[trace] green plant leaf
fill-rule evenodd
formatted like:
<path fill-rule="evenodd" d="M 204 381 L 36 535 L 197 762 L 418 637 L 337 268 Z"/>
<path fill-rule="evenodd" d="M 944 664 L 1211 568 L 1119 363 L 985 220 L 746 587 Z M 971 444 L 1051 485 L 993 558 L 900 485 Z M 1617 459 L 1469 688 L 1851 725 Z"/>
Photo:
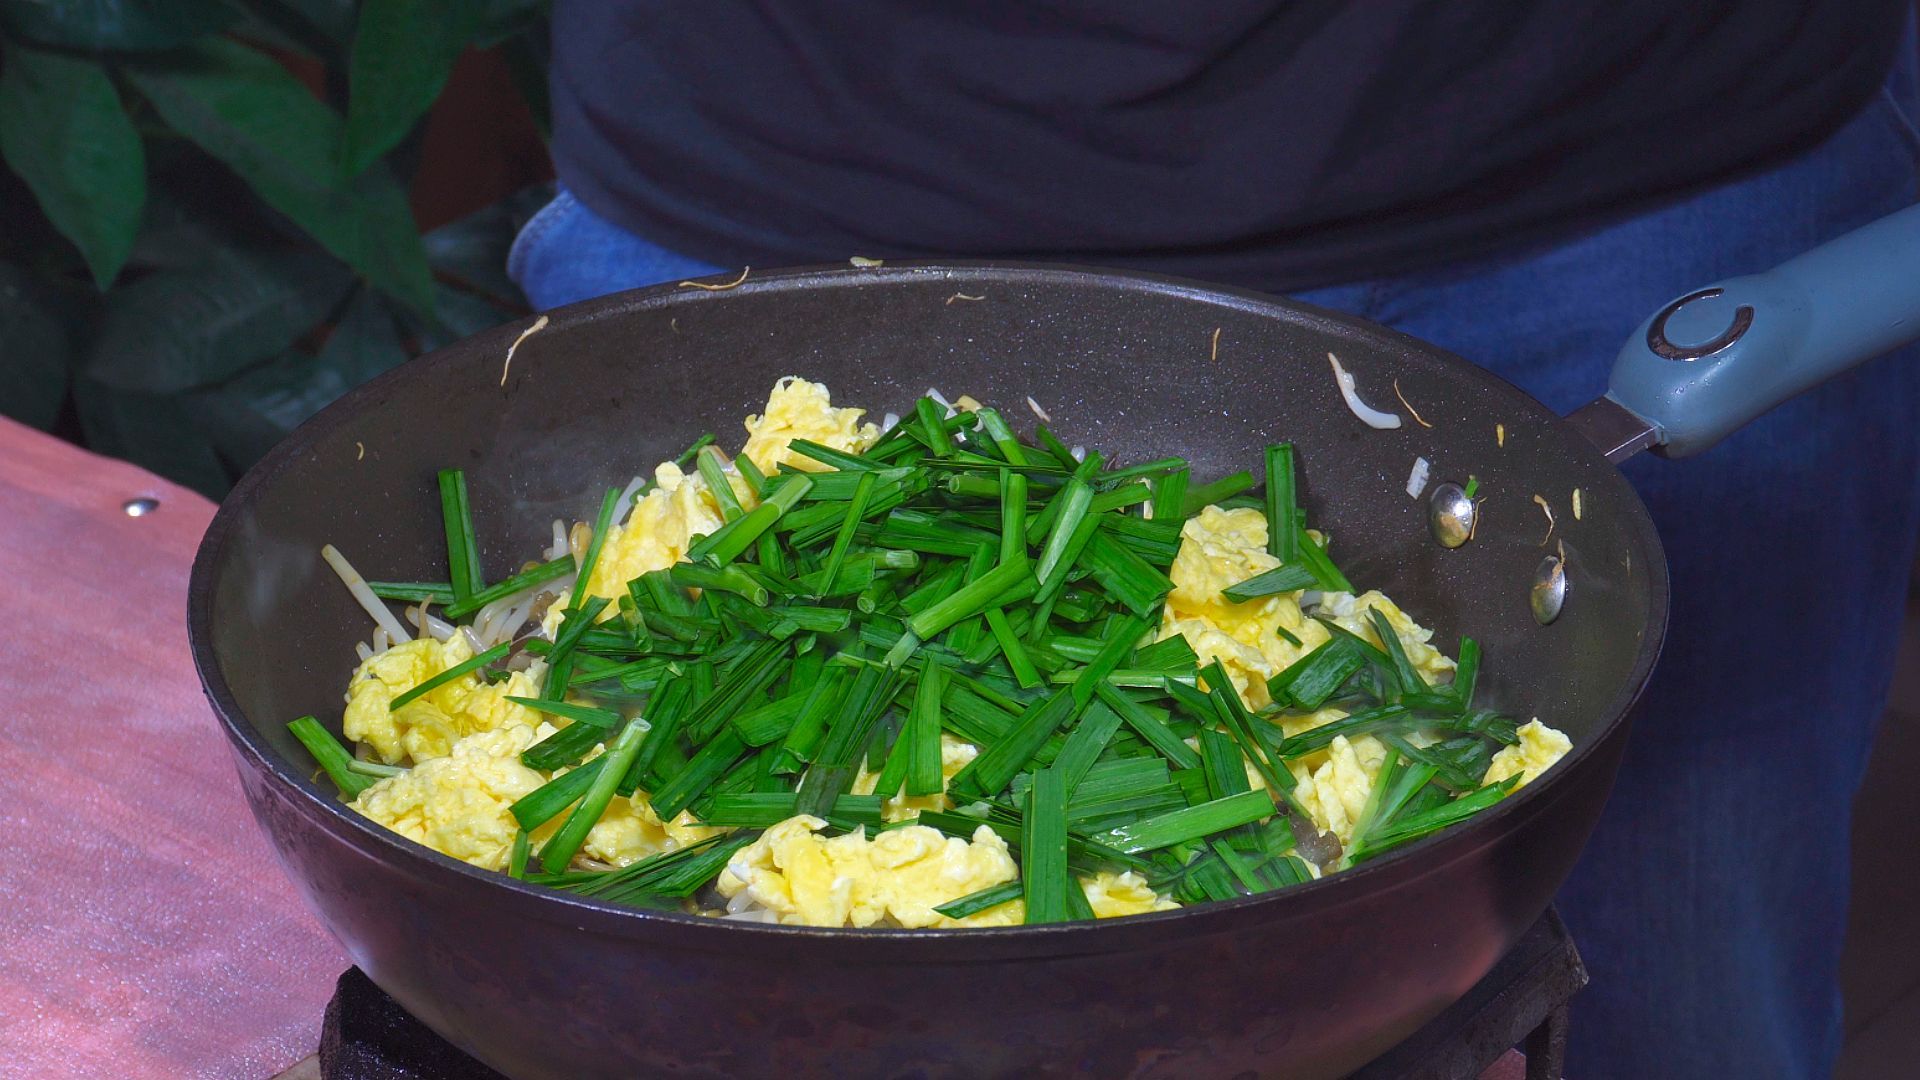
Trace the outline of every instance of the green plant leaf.
<path fill-rule="evenodd" d="M 488 0 L 484 5 L 484 15 L 477 33 L 476 45 L 481 48 L 492 48 L 548 19 L 550 5 L 548 0 Z"/>
<path fill-rule="evenodd" d="M 7 373 L 4 389 L 0 389 L 0 414 L 45 430 L 56 421 L 68 389 L 69 343 L 65 327 L 34 280 L 22 268 L 0 262 L 0 365 Z"/>
<path fill-rule="evenodd" d="M 409 325 L 419 340 L 422 352 L 436 350 L 512 319 L 516 315 L 494 306 L 479 295 L 438 283 L 435 287 L 437 317 L 430 321 L 417 319 L 409 320 Z"/>
<path fill-rule="evenodd" d="M 0 70 L 0 153 L 34 193 L 47 218 L 80 249 L 100 289 L 110 285 L 125 262 L 139 228 L 146 187 L 143 147 L 104 68 L 95 62 L 5 42 Z"/>
<path fill-rule="evenodd" d="M 215 39 L 175 53 L 128 62 L 122 70 L 169 125 L 239 174 L 259 195 L 377 287 L 425 314 L 432 311 L 431 277 L 404 192 L 383 165 L 367 169 L 349 184 L 339 184 L 334 153 L 340 141 L 341 120 L 272 59 L 239 43 Z"/>
<path fill-rule="evenodd" d="M 179 397 L 118 391 L 82 377 L 75 380 L 74 392 L 78 418 L 88 447 L 97 453 L 126 460 L 215 499 L 221 497 L 231 484 L 230 475 L 211 444 L 202 425 L 196 422 Z"/>
<path fill-rule="evenodd" d="M 306 43 L 319 54 L 332 53 L 337 55 L 351 38 L 356 16 L 356 0 L 252 0 L 247 5 L 255 17 Z"/>
<path fill-rule="evenodd" d="M 422 237 L 431 268 L 469 285 L 495 299 L 523 306 L 528 302 L 506 271 L 507 256 L 515 237 L 528 220 L 553 198 L 553 184 L 532 185 L 469 215 L 428 232 Z"/>
<path fill-rule="evenodd" d="M 396 319 L 379 293 L 362 288 L 349 304 L 318 355 L 318 365 L 340 376 L 341 389 L 320 404 L 409 359 Z M 305 419 L 310 412 L 297 418 L 295 423 Z"/>
<path fill-rule="evenodd" d="M 356 176 L 402 140 L 438 97 L 459 55 L 474 36 L 484 12 L 481 5 L 467 0 L 366 0 L 361 5 L 352 46 L 349 73 L 349 105 L 341 152 L 341 167 L 345 176 Z"/>
<path fill-rule="evenodd" d="M 408 359 L 388 304 L 376 291 L 362 288 L 350 302 L 318 355 L 297 351 L 286 352 L 242 372 L 223 385 L 188 395 L 191 412 L 233 471 L 244 471 L 300 424 L 355 386 Z"/>
<path fill-rule="evenodd" d="M 498 48 L 509 74 L 530 112 L 537 131 L 543 139 L 551 141 L 551 101 L 548 77 L 551 53 L 550 25 L 541 21 L 534 21 L 522 30 L 507 36 L 500 42 Z"/>
<path fill-rule="evenodd" d="M 15 37 L 44 44 L 86 50 L 164 50 L 224 30 L 233 24 L 239 13 L 222 0 L 0 0 L 0 26 Z"/>
<path fill-rule="evenodd" d="M 310 250 L 266 254 L 224 253 L 206 266 L 155 272 L 110 294 L 86 358 L 87 375 L 114 389 L 158 394 L 173 393 L 223 382 L 245 368 L 284 351 L 334 309 L 352 280 L 337 262 Z"/>

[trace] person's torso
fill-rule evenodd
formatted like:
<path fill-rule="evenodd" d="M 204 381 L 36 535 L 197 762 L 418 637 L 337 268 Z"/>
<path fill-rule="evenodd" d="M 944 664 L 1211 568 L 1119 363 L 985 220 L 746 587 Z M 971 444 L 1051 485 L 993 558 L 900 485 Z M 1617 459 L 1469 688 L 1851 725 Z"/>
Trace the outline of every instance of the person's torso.
<path fill-rule="evenodd" d="M 1885 73 L 1907 0 L 1694 0 L 1541 0 L 1530 5 L 1478 0 L 1233 0 L 1202 5 L 1076 0 L 947 4 L 907 0 L 838 0 L 830 4 L 665 3 L 658 0 L 561 0 L 554 21 L 555 153 L 563 181 L 602 213 L 652 238 L 717 262 L 839 260 L 849 255 L 1035 257 L 1144 267 L 1279 289 L 1369 277 L 1526 240 L 1696 187 L 1809 145 L 1857 110 Z"/>

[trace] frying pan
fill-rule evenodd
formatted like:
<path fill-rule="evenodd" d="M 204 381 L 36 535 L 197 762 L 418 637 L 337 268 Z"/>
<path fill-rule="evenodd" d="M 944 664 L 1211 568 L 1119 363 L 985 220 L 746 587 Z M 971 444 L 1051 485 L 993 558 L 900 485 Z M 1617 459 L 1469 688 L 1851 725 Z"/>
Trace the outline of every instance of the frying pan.
<path fill-rule="evenodd" d="M 724 291 L 664 285 L 560 308 L 505 361 L 527 324 L 498 328 L 418 360 L 355 390 L 294 433 L 241 481 L 208 528 L 193 569 L 188 626 L 198 674 L 229 737 L 250 806 L 306 900 L 372 979 L 436 1032 L 511 1077 L 815 1075 L 1344 1075 L 1407 1035 L 1474 984 L 1551 900 L 1601 812 L 1628 734 L 1629 714 L 1660 653 L 1668 606 L 1665 559 L 1646 510 L 1610 462 L 1652 445 L 1678 456 L 1701 449 L 1784 398 L 1920 333 L 1920 209 L 1907 210 L 1767 273 L 1688 294 L 1648 320 L 1623 351 L 1607 397 L 1563 420 L 1496 376 L 1384 327 L 1280 298 L 1154 276 L 1037 265 L 919 265 L 761 272 Z M 1335 877 L 1256 897 L 1123 920 L 972 931 L 848 930 L 737 924 L 621 907 L 512 882 L 416 846 L 346 810 L 284 727 L 303 713 L 335 719 L 365 617 L 315 554 L 331 541 L 373 577 L 435 578 L 445 566 L 433 471 L 466 469 L 484 563 L 498 571 L 545 545 L 550 519 L 588 517 L 592 495 L 673 454 L 703 430 L 755 412 L 775 378 L 796 372 L 828 383 L 840 403 L 901 412 L 930 385 L 1017 409 L 1031 395 L 1063 437 L 1133 461 L 1180 453 L 1205 477 L 1246 468 L 1277 438 L 1298 446 L 1303 503 L 1353 581 L 1385 590 L 1451 649 L 1468 633 L 1485 644 L 1484 692 L 1503 710 L 1566 730 L 1576 748 L 1557 768 L 1471 823 Z M 1415 457 L 1428 458 L 1436 481 L 1480 477 L 1484 522 L 1466 546 L 1445 550 L 1429 537 L 1428 505 L 1404 490 Z M 1374 405 L 1393 405 L 1393 382 L 1431 425 L 1372 430 L 1343 405 L 1325 358 L 1334 351 Z M 1558 618 L 1542 626 L 1530 601 L 1543 556 L 1563 549 L 1567 594 Z M 1550 547 L 1532 495 L 1561 509 Z"/>

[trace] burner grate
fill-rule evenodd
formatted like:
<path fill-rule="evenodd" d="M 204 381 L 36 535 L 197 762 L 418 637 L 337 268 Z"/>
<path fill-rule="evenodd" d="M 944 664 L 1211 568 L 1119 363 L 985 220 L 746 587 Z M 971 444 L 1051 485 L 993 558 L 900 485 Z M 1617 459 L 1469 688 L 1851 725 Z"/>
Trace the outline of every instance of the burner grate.
<path fill-rule="evenodd" d="M 1349 1080 L 1472 1080 L 1514 1047 L 1526 1054 L 1526 1080 L 1559 1080 L 1565 1047 L 1569 1001 L 1588 981 L 1587 973 L 1560 918 L 1551 908 L 1467 995 L 1390 1052 L 1353 1075 Z M 318 1063 L 322 1080 L 504 1080 L 500 1074 L 473 1060 L 419 1023 L 356 968 L 343 973 L 325 1013 Z"/>

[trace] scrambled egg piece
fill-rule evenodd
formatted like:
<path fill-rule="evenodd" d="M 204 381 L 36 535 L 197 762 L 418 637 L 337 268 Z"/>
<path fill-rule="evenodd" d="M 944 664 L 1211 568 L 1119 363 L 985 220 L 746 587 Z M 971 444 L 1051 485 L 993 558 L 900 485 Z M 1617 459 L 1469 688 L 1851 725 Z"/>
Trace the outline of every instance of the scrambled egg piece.
<path fill-rule="evenodd" d="M 748 417 L 745 424 L 749 437 L 742 452 L 770 476 L 782 462 L 806 471 L 820 471 L 829 467 L 788 450 L 789 442 L 800 437 L 843 452 L 860 453 L 878 439 L 879 429 L 871 423 L 859 423 L 865 409 L 832 407 L 830 393 L 824 385 L 789 375 L 775 383 L 763 414 Z"/>
<path fill-rule="evenodd" d="M 400 643 L 362 663 L 350 684 L 342 728 L 347 738 L 371 746 L 383 763 L 420 762 L 448 755 L 457 739 L 513 725 L 538 724 L 538 713 L 504 699 L 508 696 L 537 697 L 539 692 L 530 674 L 516 671 L 504 684 L 489 686 L 475 673 L 465 674 L 393 711 L 389 704 L 397 696 L 473 656 L 465 635 L 456 633 L 443 643 L 426 638 Z"/>
<path fill-rule="evenodd" d="M 450 754 L 420 764 L 404 774 L 384 779 L 364 790 L 351 806 L 375 822 L 435 850 L 486 869 L 504 869 L 518 826 L 508 807 L 546 782 L 547 776 L 520 763 L 519 753 L 555 729 L 542 723 L 538 728 L 520 724 L 469 736 L 455 743 Z"/>
<path fill-rule="evenodd" d="M 587 587 L 588 595 L 616 598 L 624 593 L 627 581 L 651 571 L 665 568 L 683 560 L 694 537 L 711 534 L 724 523 L 719 507 L 702 475 L 687 472 L 670 462 L 656 468 L 654 488 L 636 502 L 623 522 L 610 527 Z M 846 452 L 859 453 L 879 437 L 876 426 L 858 422 L 865 410 L 833 408 L 827 387 L 791 375 L 774 384 L 764 414 L 749 417 L 745 424 L 749 437 L 742 453 L 770 475 L 784 462 L 796 468 L 816 470 L 826 467 L 786 449 L 793 438 L 803 438 Z M 746 507 L 755 506 L 755 497 L 738 473 L 729 468 L 728 479 L 738 500 Z M 543 624 L 552 633 L 564 603 L 552 605 Z M 601 618 L 611 618 L 617 612 L 610 606 Z"/>
<path fill-rule="evenodd" d="M 1330 618 L 1339 625 L 1377 646 L 1384 646 L 1367 615 L 1369 609 L 1378 608 L 1395 631 L 1409 660 L 1431 685 L 1449 683 L 1456 663 L 1431 645 L 1432 631 L 1418 625 L 1382 593 L 1376 590 L 1367 592 L 1357 597 L 1347 593 L 1328 593 L 1322 597 L 1319 613 Z"/>
<path fill-rule="evenodd" d="M 1499 750 L 1493 757 L 1482 783 L 1490 785 L 1515 775 L 1520 776 L 1519 787 L 1530 783 L 1571 750 L 1571 741 L 1565 734 L 1534 719 L 1518 728 L 1519 743 Z"/>
<path fill-rule="evenodd" d="M 1175 587 L 1166 602 L 1159 639 L 1183 635 L 1203 665 L 1219 660 L 1241 697 L 1254 709 L 1270 704 L 1266 681 L 1325 640 L 1329 631 L 1301 613 L 1298 593 L 1277 594 L 1236 604 L 1225 599 L 1221 590 L 1281 565 L 1266 549 L 1267 531 L 1264 513 L 1252 508 L 1225 510 L 1210 505 L 1186 523 L 1170 575 Z M 1297 647 L 1276 632 L 1283 627 L 1301 640 Z"/>
<path fill-rule="evenodd" d="M 774 826 L 737 854 L 715 884 L 720 894 L 731 899 L 743 891 L 786 924 L 869 927 L 886 920 L 910 928 L 982 925 L 972 918 L 953 921 L 932 909 L 973 892 L 1015 879 L 1019 870 L 1004 841 L 988 827 L 979 827 L 970 841 L 946 836 L 932 828 L 914 825 L 883 831 L 869 838 L 864 830 L 833 837 L 817 835 L 827 822 L 810 815 L 797 815 Z"/>
<path fill-rule="evenodd" d="M 524 766 L 518 755 L 556 730 L 551 724 L 512 724 L 466 736 L 453 743 L 450 752 L 371 786 L 351 805 L 363 815 L 434 850 L 487 869 L 504 869 L 518 825 L 510 812 L 511 804 L 556 776 Z M 693 843 L 724 831 L 698 826 L 686 811 L 665 825 L 640 793 L 631 799 L 616 797 L 586 837 L 581 853 L 592 859 L 623 866 L 644 857 Z M 536 847 L 561 826 L 567 815 L 561 812 L 530 835 Z"/>
<path fill-rule="evenodd" d="M 626 582 L 647 572 L 667 568 L 683 560 L 694 536 L 711 534 L 723 524 L 721 513 L 702 476 L 686 473 L 671 462 L 657 466 L 654 487 L 635 503 L 624 522 L 610 526 L 587 587 L 588 595 L 616 598 L 626 593 Z M 550 606 L 543 624 L 551 634 L 565 605 L 565 598 Z M 617 608 L 609 605 L 602 619 L 617 615 Z"/>
<path fill-rule="evenodd" d="M 624 866 L 643 858 L 689 845 L 725 833 L 728 829 L 700 826 L 689 811 L 684 810 L 670 822 L 663 822 L 651 806 L 647 794 L 637 791 L 631 798 L 615 797 L 599 821 L 590 831 L 582 849 L 584 856 L 617 866 Z M 565 816 L 560 815 L 540 831 L 551 831 Z"/>
<path fill-rule="evenodd" d="M 1097 918 L 1108 918 L 1177 909 L 1182 905 L 1155 892 L 1144 877 L 1133 871 L 1120 872 L 1102 871 L 1093 877 L 1080 879 L 1081 886 Z"/>
<path fill-rule="evenodd" d="M 1294 797 L 1320 831 L 1333 833 L 1344 846 L 1351 844 L 1354 831 L 1385 761 L 1386 746 L 1371 736 L 1363 735 L 1352 740 L 1336 735 L 1327 749 L 1324 761 L 1311 770 L 1304 761 L 1288 763 L 1299 782 Z"/>
<path fill-rule="evenodd" d="M 934 795 L 909 796 L 902 791 L 885 801 L 882 810 L 883 820 L 897 822 L 917 817 L 922 810 L 941 811 L 952 809 L 953 803 L 944 790 Z M 957 774 L 979 754 L 979 748 L 946 732 L 941 732 L 941 768 L 944 788 Z M 879 780 L 879 774 L 868 771 L 863 765 L 852 784 L 852 794 L 872 795 Z"/>

